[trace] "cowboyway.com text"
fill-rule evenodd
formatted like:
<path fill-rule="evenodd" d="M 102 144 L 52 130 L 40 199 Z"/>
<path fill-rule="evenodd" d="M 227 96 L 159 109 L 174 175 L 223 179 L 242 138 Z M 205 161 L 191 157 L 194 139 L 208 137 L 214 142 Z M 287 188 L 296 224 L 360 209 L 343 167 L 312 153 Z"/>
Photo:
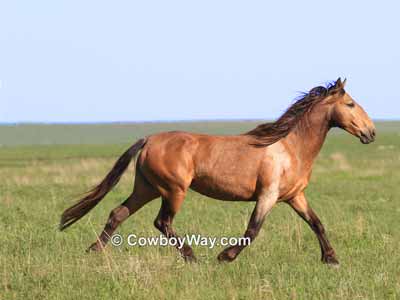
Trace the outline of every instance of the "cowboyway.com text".
<path fill-rule="evenodd" d="M 163 235 L 146 237 L 140 236 L 135 235 L 137 234 L 130 234 L 125 237 L 119 234 L 114 234 L 111 238 L 111 244 L 117 247 L 121 246 L 125 244 L 129 246 L 145 247 L 150 246 L 171 246 L 176 247 L 180 250 L 186 244 L 190 246 L 202 246 L 207 247 L 211 249 L 217 246 L 246 246 L 250 245 L 251 241 L 249 237 L 208 237 L 202 236 L 198 234 L 187 235 L 180 237 L 170 237 L 168 238 Z"/>

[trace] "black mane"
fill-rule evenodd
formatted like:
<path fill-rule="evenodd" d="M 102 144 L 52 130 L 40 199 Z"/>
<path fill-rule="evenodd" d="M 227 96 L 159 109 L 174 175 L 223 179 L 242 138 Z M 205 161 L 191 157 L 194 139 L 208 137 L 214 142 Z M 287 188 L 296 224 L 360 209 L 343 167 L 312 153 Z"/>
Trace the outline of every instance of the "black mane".
<path fill-rule="evenodd" d="M 268 146 L 275 143 L 289 134 L 312 109 L 316 105 L 329 96 L 341 93 L 345 93 L 344 88 L 344 81 L 343 83 L 340 78 L 335 82 L 329 83 L 325 86 L 318 86 L 313 88 L 307 93 L 303 93 L 299 99 L 298 97 L 293 105 L 289 107 L 286 111 L 277 121 L 270 123 L 265 123 L 244 134 L 253 137 L 256 140 L 252 144 L 256 146 L 263 147 Z"/>

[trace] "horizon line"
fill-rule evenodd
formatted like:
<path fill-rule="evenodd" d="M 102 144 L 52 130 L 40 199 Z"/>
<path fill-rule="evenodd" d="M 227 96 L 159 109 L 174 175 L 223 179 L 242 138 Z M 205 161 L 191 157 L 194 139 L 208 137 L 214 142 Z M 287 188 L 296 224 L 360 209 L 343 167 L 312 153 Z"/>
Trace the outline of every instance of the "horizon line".
<path fill-rule="evenodd" d="M 270 119 L 254 118 L 232 118 L 226 119 L 222 118 L 220 119 L 197 119 L 163 120 L 152 120 L 124 121 L 62 121 L 28 121 L 6 122 L 0 122 L 0 126 L 25 125 L 88 125 L 127 124 L 144 124 L 155 123 L 159 124 L 166 123 L 185 123 L 208 122 L 246 122 L 269 121 L 273 121 Z M 399 122 L 400 118 L 398 119 L 389 119 L 374 118 L 373 121 L 376 122 Z"/>

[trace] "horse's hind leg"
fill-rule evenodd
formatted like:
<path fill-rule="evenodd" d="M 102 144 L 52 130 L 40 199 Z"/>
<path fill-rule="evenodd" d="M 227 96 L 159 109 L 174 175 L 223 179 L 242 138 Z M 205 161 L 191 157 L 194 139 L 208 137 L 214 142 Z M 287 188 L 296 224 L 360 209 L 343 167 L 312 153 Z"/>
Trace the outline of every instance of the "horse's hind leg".
<path fill-rule="evenodd" d="M 152 200 L 160 196 L 159 192 L 141 175 L 140 171 L 136 171 L 134 190 L 132 194 L 122 204 L 111 211 L 109 218 L 102 232 L 95 243 L 92 244 L 88 249 L 88 251 L 97 251 L 102 250 L 118 226 L 130 216 L 136 212 L 146 204 Z"/>
<path fill-rule="evenodd" d="M 176 214 L 179 210 L 183 202 L 185 197 L 185 193 L 176 193 L 167 198 L 163 197 L 161 207 L 158 215 L 154 222 L 155 227 L 163 233 L 168 239 L 173 237 L 179 239 L 179 237 L 176 233 L 172 227 L 173 219 Z M 184 244 L 182 248 L 179 248 L 179 245 L 176 246 L 182 257 L 187 261 L 196 261 L 192 248 L 188 245 Z"/>

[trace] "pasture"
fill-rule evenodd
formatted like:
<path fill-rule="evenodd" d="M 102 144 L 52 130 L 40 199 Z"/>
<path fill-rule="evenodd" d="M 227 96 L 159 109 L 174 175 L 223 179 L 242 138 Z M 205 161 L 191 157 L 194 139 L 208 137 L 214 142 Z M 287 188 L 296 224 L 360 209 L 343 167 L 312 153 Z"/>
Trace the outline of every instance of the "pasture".
<path fill-rule="evenodd" d="M 193 247 L 199 261 L 193 264 L 185 264 L 175 249 L 167 247 L 113 247 L 110 243 L 103 253 L 86 255 L 85 250 L 94 241 L 106 222 L 110 210 L 123 201 L 132 189 L 133 173 L 128 171 L 119 184 L 91 213 L 65 232 L 58 232 L 59 219 L 63 210 L 71 205 L 80 194 L 99 182 L 126 148 L 138 138 L 154 132 L 176 129 L 217 134 L 241 133 L 255 126 L 256 122 L 185 122 L 187 123 L 82 125 L 34 125 L 0 126 L 0 299 L 162 299 L 400 299 L 400 201 L 400 123 L 393 122 L 377 123 L 378 133 L 377 142 L 364 146 L 355 138 L 346 133 L 335 130 L 331 132 L 314 167 L 312 181 L 306 193 L 310 203 L 319 216 L 341 263 L 339 270 L 320 263 L 320 251 L 316 237 L 306 224 L 285 204 L 277 205 L 268 217 L 257 239 L 231 264 L 218 264 L 216 257 L 223 247 L 210 248 L 198 246 Z M 191 191 L 174 223 L 178 234 L 197 234 L 214 237 L 229 236 L 240 237 L 246 228 L 254 203 L 236 203 L 211 200 Z M 159 232 L 152 225 L 159 209 L 160 199 L 150 203 L 120 226 L 117 232 L 125 236 L 132 233 L 142 236 L 158 236 Z"/>

